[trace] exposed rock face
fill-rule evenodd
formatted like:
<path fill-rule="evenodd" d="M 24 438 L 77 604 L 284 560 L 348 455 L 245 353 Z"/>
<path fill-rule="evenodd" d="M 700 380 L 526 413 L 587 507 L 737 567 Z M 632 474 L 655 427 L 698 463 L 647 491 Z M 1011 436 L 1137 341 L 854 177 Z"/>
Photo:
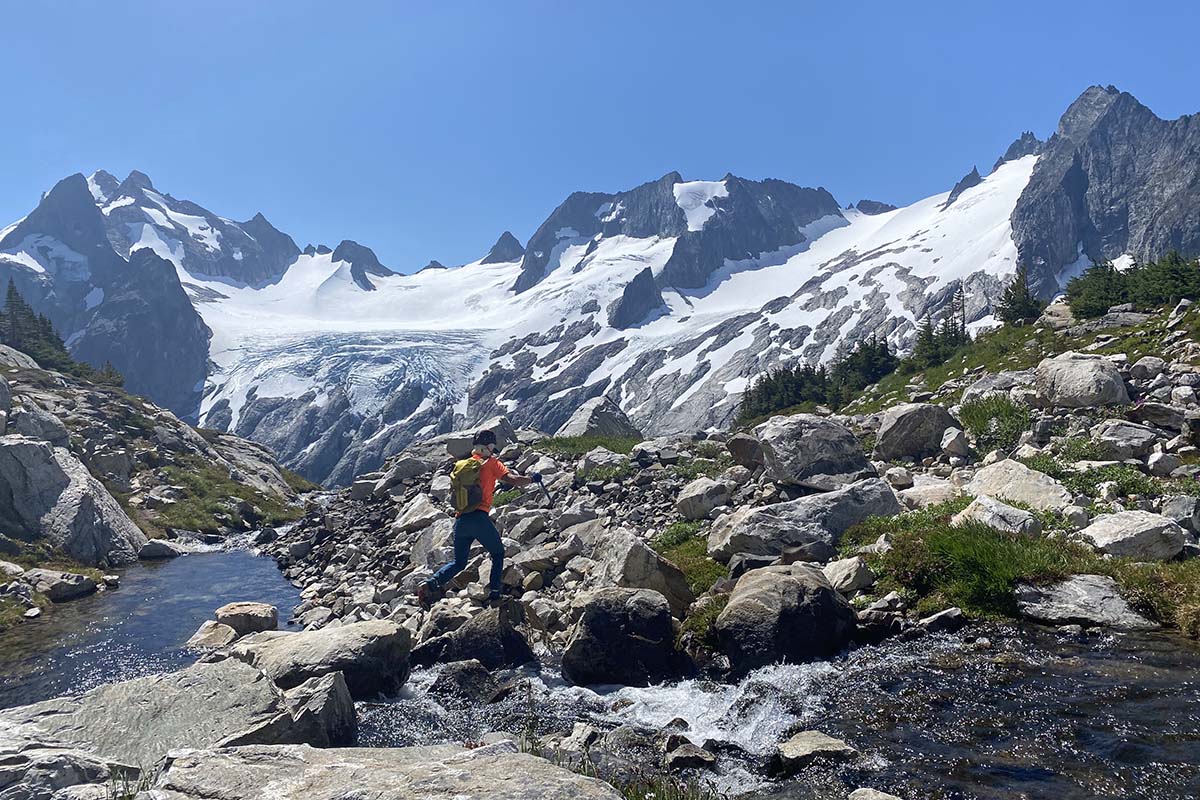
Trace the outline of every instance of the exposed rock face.
<path fill-rule="evenodd" d="M 43 594 L 53 602 L 63 602 L 96 592 L 97 584 L 91 577 L 80 574 L 47 569 L 31 569 L 23 572 L 20 579 L 35 590 Z"/>
<path fill-rule="evenodd" d="M 857 439 L 851 431 L 838 423 L 813 414 L 797 414 L 792 416 L 772 418 L 755 429 L 755 434 L 761 444 L 765 466 L 772 479 L 778 482 L 824 491 L 838 488 L 875 474 Z"/>
<path fill-rule="evenodd" d="M 1182 550 L 1185 539 L 1183 529 L 1175 522 L 1161 515 L 1145 511 L 1125 511 L 1112 514 L 1102 515 L 1079 533 L 1103 553 L 1140 560 L 1167 560 L 1177 555 Z"/>
<path fill-rule="evenodd" d="M 856 203 L 854 207 L 864 214 L 871 216 L 896 210 L 897 206 L 887 203 L 868 199 L 864 199 Z"/>
<path fill-rule="evenodd" d="M 1060 483 L 1049 476 L 1025 466 L 1018 461 L 1007 459 L 981 468 L 964 488 L 965 493 L 976 496 L 981 495 L 1025 504 L 1037 510 L 1048 511 L 1060 511 L 1072 504 L 1072 496 Z"/>
<path fill-rule="evenodd" d="M 873 457 L 882 460 L 894 460 L 899 459 L 918 460 L 941 453 L 943 436 L 948 428 L 961 428 L 961 424 L 942 406 L 928 403 L 908 403 L 889 408 L 883 413 Z"/>
<path fill-rule="evenodd" d="M 944 205 L 942 206 L 943 210 L 951 205 L 963 192 L 980 184 L 983 180 L 978 171 L 977 167 L 973 167 L 971 171 L 956 183 L 952 189 Z"/>
<path fill-rule="evenodd" d="M 485 797 L 495 800 L 621 800 L 615 788 L 596 779 L 583 777 L 535 756 L 518 753 L 515 745 L 508 742 L 467 750 L 452 745 L 412 748 L 345 748 L 322 750 L 301 746 L 243 747 L 221 750 L 185 751 L 174 756 L 152 792 L 163 800 L 251 800 L 262 797 L 263 787 L 270 786 L 275 800 L 345 800 L 349 786 L 358 795 L 399 800 L 448 800 Z"/>
<path fill-rule="evenodd" d="M 682 571 L 675 565 L 658 555 L 639 538 L 626 530 L 619 529 L 608 533 L 601 538 L 588 543 L 587 551 L 598 563 L 593 577 L 599 586 L 611 586 L 652 589 L 666 597 L 674 614 L 681 616 L 695 598 Z"/>
<path fill-rule="evenodd" d="M 688 520 L 698 520 L 706 518 L 716 507 L 723 505 L 728 501 L 730 495 L 728 486 L 723 482 L 704 477 L 700 477 L 689 483 L 681 490 L 676 502 L 676 508 L 683 517 Z"/>
<path fill-rule="evenodd" d="M 855 613 L 845 599 L 836 591 L 818 568 L 803 562 L 787 566 L 767 567 L 749 572 L 738 580 L 728 604 L 718 617 L 714 627 L 722 652 L 729 657 L 732 668 L 739 673 L 779 661 L 797 662 L 834 654 L 847 644 L 855 626 Z"/>
<path fill-rule="evenodd" d="M 350 273 L 353 280 L 361 288 L 367 291 L 375 291 L 375 286 L 370 280 L 368 275 L 387 276 L 392 275 L 393 271 L 381 264 L 373 250 L 350 240 L 343 240 L 333 252 L 332 257 L 335 262 L 340 261 L 351 263 Z"/>
<path fill-rule="evenodd" d="M 90 565 L 110 565 L 133 562 L 146 538 L 102 485 L 66 450 L 19 436 L 0 437 L 0 525 L 31 540 L 43 538 L 77 560 Z"/>
<path fill-rule="evenodd" d="M 554 435 L 562 437 L 596 436 L 641 438 L 642 434 L 617 404 L 604 395 L 585 401 L 558 430 Z"/>
<path fill-rule="evenodd" d="M 645 589 L 608 588 L 593 592 L 583 601 L 583 613 L 572 631 L 562 658 L 564 674 L 573 682 L 580 685 L 611 684 L 642 686 L 661 682 L 679 673 L 680 663 L 674 644 L 675 637 L 670 608 L 665 598 L 657 592 Z"/>
<path fill-rule="evenodd" d="M 1056 583 L 1043 586 L 1020 584 L 1014 593 L 1020 612 L 1028 618 L 1053 624 L 1101 625 L 1120 629 L 1139 630 L 1158 628 L 1157 624 L 1134 612 L 1119 594 L 1117 584 L 1111 577 L 1098 575 L 1077 575 Z"/>
<path fill-rule="evenodd" d="M 1100 356 L 1067 352 L 1060 355 L 1041 360 L 1036 370 L 1035 379 L 1038 395 L 1047 405 L 1070 408 L 1086 408 L 1109 405 L 1127 405 L 1129 401 L 1128 393 L 1119 371 L 1113 362 Z"/>
<path fill-rule="evenodd" d="M 173 748 L 221 746 L 225 744 L 278 743 L 346 744 L 354 738 L 354 711 L 344 683 L 336 675 L 299 687 L 285 696 L 262 672 L 229 658 L 215 663 L 200 663 L 181 671 L 100 686 L 78 697 L 67 697 L 0 711 L 0 723 L 15 724 L 30 735 L 86 749 L 105 759 L 150 769 Z"/>
<path fill-rule="evenodd" d="M 519 260 L 525 253 L 525 249 L 511 232 L 505 231 L 489 251 L 482 261 L 483 264 L 512 262 Z"/>
<path fill-rule="evenodd" d="M 662 296 L 654 280 L 652 270 L 648 267 L 636 275 L 626 286 L 621 296 L 612 302 L 607 309 L 609 326 L 621 330 L 633 327 L 646 320 L 651 313 L 665 305 Z"/>
<path fill-rule="evenodd" d="M 282 688 L 294 687 L 311 678 L 338 672 L 343 673 L 351 695 L 357 699 L 369 699 L 381 693 L 387 694 L 396 691 L 408 677 L 410 636 L 407 629 L 385 620 L 370 620 L 336 627 L 296 633 L 269 631 L 252 635 L 237 642 L 232 651 L 234 657 L 263 671 Z"/>
<path fill-rule="evenodd" d="M 476 660 L 491 670 L 518 666 L 534 661 L 535 657 L 527 641 L 515 627 L 509 610 L 502 608 L 493 608 L 474 616 L 466 623 L 453 631 L 423 642 L 412 653 L 413 663 L 422 666 L 468 660 Z"/>
<path fill-rule="evenodd" d="M 839 490 L 811 495 L 787 502 L 758 507 L 743 507 L 716 520 L 709 535 L 708 552 L 716 560 L 726 562 L 737 553 L 777 556 L 789 547 L 801 547 L 813 556 L 824 559 L 832 557 L 841 534 L 854 525 L 872 516 L 892 516 L 901 512 L 901 507 L 891 488 L 883 480 L 876 478 L 861 481 Z"/>
<path fill-rule="evenodd" d="M 1200 251 L 1200 168 L 1193 156 L 1200 144 L 1200 130 L 1191 116 L 1164 122 L 1129 94 L 1093 85 L 1066 110 L 1054 135 L 1045 143 L 1031 178 L 1012 212 L 1013 237 L 1022 262 L 1029 265 L 1039 293 L 1048 295 L 1061 287 L 1055 277 L 1083 254 L 1093 261 L 1112 259 L 1127 253 L 1144 262 L 1176 249 L 1191 257 Z"/>
<path fill-rule="evenodd" d="M 1043 142 L 1035 136 L 1032 132 L 1026 131 L 1012 143 L 998 160 L 993 167 L 993 171 L 1005 163 L 1030 155 L 1038 154 L 1043 146 Z"/>

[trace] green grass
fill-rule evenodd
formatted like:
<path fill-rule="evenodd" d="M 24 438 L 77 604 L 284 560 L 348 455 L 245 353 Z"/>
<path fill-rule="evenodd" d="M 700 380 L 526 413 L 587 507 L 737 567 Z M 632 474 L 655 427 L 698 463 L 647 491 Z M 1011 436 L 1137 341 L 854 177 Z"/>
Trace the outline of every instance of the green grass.
<path fill-rule="evenodd" d="M 872 540 L 882 533 L 890 533 L 892 547 L 887 553 L 869 558 L 879 577 L 878 592 L 899 590 L 915 601 L 918 614 L 928 614 L 953 605 L 979 617 L 1015 616 L 1017 612 L 1012 590 L 1018 582 L 1044 583 L 1076 574 L 1100 574 L 1112 577 L 1131 606 L 1151 619 L 1200 639 L 1200 559 L 1179 562 L 1140 563 L 1120 558 L 1102 558 L 1086 545 L 1060 536 L 1023 537 L 1009 535 L 978 524 L 951 526 L 948 521 L 962 504 L 955 502 L 890 518 L 873 520 L 847 533 L 850 540 Z"/>
<path fill-rule="evenodd" d="M 285 482 L 292 491 L 300 494 L 317 491 L 321 491 L 323 487 L 318 484 L 311 481 L 299 474 L 291 470 L 284 467 L 280 467 L 280 472 Z"/>
<path fill-rule="evenodd" d="M 1015 447 L 1022 433 L 1030 428 L 1031 416 L 1029 409 L 1014 402 L 1005 395 L 989 395 L 962 403 L 958 417 L 968 432 L 974 436 L 978 449 L 985 453 L 997 449 L 1008 451 Z"/>
<path fill-rule="evenodd" d="M 533 445 L 534 449 L 553 455 L 564 456 L 581 456 L 598 447 L 602 447 L 616 453 L 627 455 L 631 452 L 634 446 L 643 440 L 638 438 L 626 437 L 592 436 L 582 436 L 578 437 L 551 437 L 543 439 Z"/>
<path fill-rule="evenodd" d="M 514 488 L 502 491 L 495 494 L 493 498 L 493 507 L 498 508 L 506 505 L 512 502 L 518 498 L 523 494 L 523 490 Z"/>
<path fill-rule="evenodd" d="M 1023 460 L 1024 464 L 1030 468 L 1042 472 L 1059 481 L 1073 494 L 1082 494 L 1093 498 L 1097 496 L 1099 483 L 1115 482 L 1117 494 L 1121 497 L 1133 495 L 1155 498 L 1172 493 L 1185 493 L 1196 488 L 1195 481 L 1181 482 L 1158 479 L 1143 473 L 1135 467 L 1122 464 L 1109 465 L 1078 471 L 1073 470 L 1060 459 L 1048 454 L 1043 453 Z"/>
<path fill-rule="evenodd" d="M 277 498 L 265 495 L 232 479 L 226 471 L 216 465 L 194 456 L 182 456 L 176 465 L 164 468 L 167 483 L 182 487 L 184 497 L 175 503 L 156 510 L 151 518 L 156 527 L 212 532 L 218 531 L 221 526 L 219 517 L 236 515 L 231 498 L 247 501 L 262 510 L 264 524 L 276 525 L 299 518 L 304 513 L 302 509 L 288 504 Z"/>
<path fill-rule="evenodd" d="M 676 522 L 671 525 L 650 544 L 659 555 L 678 566 L 684 574 L 693 593 L 699 595 L 709 590 L 718 581 L 728 576 L 728 568 L 708 557 L 707 548 L 707 536 L 701 532 L 702 522 Z"/>
<path fill-rule="evenodd" d="M 0 632 L 7 629 L 22 622 L 25 608 L 22 604 L 7 598 L 0 598 Z"/>
<path fill-rule="evenodd" d="M 696 643 L 715 649 L 717 645 L 714 633 L 714 627 L 716 620 L 728 604 L 730 598 L 730 594 L 721 594 L 714 597 L 703 605 L 697 612 L 688 616 L 680 627 L 680 639 L 686 634 L 692 634 Z"/>
<path fill-rule="evenodd" d="M 581 480 L 587 482 L 598 481 L 606 483 L 615 481 L 619 482 L 635 474 L 636 470 L 632 463 L 627 462 L 618 464 L 595 467 L 589 470 L 580 470 L 576 476 Z"/>

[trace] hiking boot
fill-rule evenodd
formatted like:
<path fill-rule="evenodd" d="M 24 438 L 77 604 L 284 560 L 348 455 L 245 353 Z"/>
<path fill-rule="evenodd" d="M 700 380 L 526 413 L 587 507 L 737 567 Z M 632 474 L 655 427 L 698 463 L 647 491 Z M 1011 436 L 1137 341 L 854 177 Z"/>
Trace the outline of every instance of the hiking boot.
<path fill-rule="evenodd" d="M 433 603 L 437 598 L 437 593 L 434 587 L 427 582 L 422 582 L 419 586 L 416 593 L 419 606 L 425 609 L 429 609 Z"/>
<path fill-rule="evenodd" d="M 501 591 L 491 591 L 483 606 L 490 608 L 496 607 L 502 604 L 505 599 Z"/>

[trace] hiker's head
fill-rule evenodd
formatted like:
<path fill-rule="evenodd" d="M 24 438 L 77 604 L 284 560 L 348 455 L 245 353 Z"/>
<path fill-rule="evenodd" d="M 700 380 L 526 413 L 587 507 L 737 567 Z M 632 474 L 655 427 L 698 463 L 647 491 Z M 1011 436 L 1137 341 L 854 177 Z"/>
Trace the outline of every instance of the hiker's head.
<path fill-rule="evenodd" d="M 473 442 L 473 451 L 481 455 L 487 456 L 494 453 L 497 445 L 497 439 L 495 433 L 490 430 L 485 429 L 477 432 L 474 437 Z"/>

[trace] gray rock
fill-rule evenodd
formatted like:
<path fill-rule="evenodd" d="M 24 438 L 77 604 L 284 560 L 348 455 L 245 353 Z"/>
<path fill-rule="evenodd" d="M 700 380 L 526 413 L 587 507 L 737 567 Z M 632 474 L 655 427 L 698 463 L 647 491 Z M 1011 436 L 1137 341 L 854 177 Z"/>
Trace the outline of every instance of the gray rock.
<path fill-rule="evenodd" d="M 438 507 L 429 495 L 419 494 L 410 501 L 399 514 L 392 525 L 392 531 L 397 534 L 403 534 L 421 530 L 446 517 L 447 513 L 446 509 Z"/>
<path fill-rule="evenodd" d="M 844 595 L 848 595 L 871 586 L 876 582 L 876 575 L 867 563 L 866 559 L 859 556 L 854 556 L 849 558 L 833 561 L 823 566 L 822 571 L 835 590 Z"/>
<path fill-rule="evenodd" d="M 758 426 L 754 432 L 761 445 L 767 474 L 776 482 L 824 491 L 836 489 L 875 474 L 859 442 L 850 430 L 828 419 L 812 414 L 799 414 L 791 416 L 777 416 Z"/>
<path fill-rule="evenodd" d="M 728 603 L 713 625 L 721 651 L 729 658 L 732 670 L 738 674 L 779 661 L 796 662 L 833 655 L 847 644 L 855 628 L 855 612 L 817 568 L 804 562 L 784 566 L 767 567 L 746 573 L 736 583 Z"/>
<path fill-rule="evenodd" d="M 959 607 L 951 607 L 920 619 L 917 624 L 931 633 L 938 633 L 943 632 L 950 633 L 958 630 L 966 624 L 966 616 Z"/>
<path fill-rule="evenodd" d="M 596 585 L 638 589 L 651 589 L 665 596 L 675 615 L 682 616 L 695 598 L 682 571 L 649 547 L 638 537 L 624 528 L 604 532 L 585 541 L 585 553 L 598 562 L 592 577 Z"/>
<path fill-rule="evenodd" d="M 1130 367 L 1130 375 L 1134 380 L 1146 382 L 1150 381 L 1157 377 L 1165 371 L 1166 367 L 1166 363 L 1162 358 L 1148 355 L 1141 358 Z"/>
<path fill-rule="evenodd" d="M 1015 590 L 1017 605 L 1022 615 L 1038 621 L 1059 625 L 1072 624 L 1099 625 L 1122 629 L 1141 630 L 1157 628 L 1157 624 L 1136 613 L 1120 595 L 1117 584 L 1111 577 L 1098 575 L 1076 575 L 1049 585 L 1019 584 Z"/>
<path fill-rule="evenodd" d="M 557 431 L 555 435 L 561 437 L 594 436 L 642 438 L 642 434 L 615 402 L 604 395 L 585 401 Z"/>
<path fill-rule="evenodd" d="M 714 767 L 717 760 L 716 756 L 699 746 L 689 743 L 685 743 L 669 751 L 664 758 L 664 766 L 670 771 L 677 771 L 691 769 L 704 769 Z"/>
<path fill-rule="evenodd" d="M 278 624 L 278 613 L 275 606 L 259 602 L 240 601 L 228 603 L 217 609 L 214 616 L 218 623 L 229 626 L 239 637 L 254 633 L 277 630 Z"/>
<path fill-rule="evenodd" d="M 1181 527 L 1173 521 L 1161 515 L 1145 511 L 1123 511 L 1113 514 L 1102 515 L 1081 531 L 1080 535 L 1106 554 L 1126 557 L 1138 560 L 1168 560 L 1179 554 L 1185 542 L 1185 536 Z"/>
<path fill-rule="evenodd" d="M 726 446 L 735 463 L 752 471 L 764 463 L 764 456 L 761 444 L 758 439 L 743 433 L 738 433 L 729 437 L 726 442 Z"/>
<path fill-rule="evenodd" d="M 1110 459 L 1120 461 L 1133 458 L 1144 459 L 1150 454 L 1154 445 L 1160 438 L 1158 433 L 1151 428 L 1145 426 L 1119 419 L 1110 419 L 1102 422 L 1092 429 L 1092 440 L 1103 450 L 1104 456 Z"/>
<path fill-rule="evenodd" d="M 373 495 L 382 497 L 387 494 L 388 490 L 406 480 L 415 478 L 431 470 L 434 465 L 429 462 L 409 456 L 401 456 L 392 462 L 382 477 L 375 482 L 372 488 Z"/>
<path fill-rule="evenodd" d="M 971 456 L 971 448 L 969 439 L 966 433 L 962 430 L 958 428 L 948 428 L 943 435 L 941 443 L 941 452 L 947 455 L 965 458 Z"/>
<path fill-rule="evenodd" d="M 445 663 L 439 671 L 437 676 L 428 689 L 430 694 L 451 700 L 477 705 L 485 704 L 496 690 L 496 682 L 486 667 L 476 659 Z"/>
<path fill-rule="evenodd" d="M 138 559 L 143 560 L 158 560 L 171 559 L 191 553 L 193 549 L 180 542 L 164 539 L 150 539 L 138 550 Z"/>
<path fill-rule="evenodd" d="M 848 800 L 902 800 L 900 797 L 870 788 L 858 788 L 849 794 Z"/>
<path fill-rule="evenodd" d="M 1034 386 L 1034 370 L 1024 370 L 1022 371 L 1002 371 L 983 375 L 964 390 L 961 399 L 962 404 L 977 399 L 992 395 L 998 395 L 1009 396 L 1012 389 L 1026 389 Z"/>
<path fill-rule="evenodd" d="M 512 741 L 470 749 L 449 745 L 408 748 L 343 748 L 324 750 L 302 746 L 242 747 L 220 750 L 189 750 L 174 754 L 153 790 L 156 800 L 253 800 L 263 797 L 263 787 L 271 787 L 272 800 L 348 800 L 348 790 L 356 796 L 395 800 L 452 800 L 484 797 L 494 800 L 620 800 L 620 794 L 607 783 L 580 775 L 535 756 L 518 753 Z"/>
<path fill-rule="evenodd" d="M 815 557 L 829 558 L 833 556 L 841 534 L 851 527 L 873 516 L 894 516 L 902 510 L 894 492 L 883 480 L 872 477 L 838 490 L 806 496 L 788 502 L 756 507 L 744 507 L 721 517 L 713 524 L 708 541 L 708 553 L 716 560 L 726 562 L 737 553 L 778 556 L 788 547 L 807 547 Z"/>
<path fill-rule="evenodd" d="M 0 345 L 0 365 L 21 369 L 38 369 L 40 368 L 36 361 L 31 357 L 24 353 L 6 345 Z"/>
<path fill-rule="evenodd" d="M 212 620 L 206 620 L 192 637 L 184 645 L 199 650 L 213 650 L 223 648 L 234 642 L 238 637 L 237 632 L 229 626 Z"/>
<path fill-rule="evenodd" d="M 655 282 L 651 268 L 647 267 L 640 272 L 625 286 L 620 297 L 610 303 L 607 310 L 609 325 L 618 330 L 624 330 L 636 326 L 646 320 L 651 313 L 665 306 L 660 290 Z"/>
<path fill-rule="evenodd" d="M 91 565 L 111 565 L 133 562 L 147 538 L 126 515 L 117 502 L 67 450 L 18 436 L 0 436 L 0 484 L 9 488 L 0 494 L 0 525 L 35 539 L 42 538 L 80 562 Z"/>
<path fill-rule="evenodd" d="M 1157 477 L 1168 477 L 1176 470 L 1183 466 L 1183 461 L 1179 456 L 1171 453 L 1151 453 L 1146 462 L 1147 468 L 1150 474 Z"/>
<path fill-rule="evenodd" d="M 1162 515 L 1174 521 L 1186 530 L 1195 533 L 1200 530 L 1200 502 L 1195 496 L 1179 495 L 1164 497 L 1161 508 Z M 0 567 L 0 572 L 4 571 Z"/>
<path fill-rule="evenodd" d="M 21 577 L 22 581 L 30 585 L 34 590 L 43 594 L 53 602 L 63 602 L 96 592 L 97 585 L 93 578 L 80 574 L 40 568 L 25 571 Z"/>
<path fill-rule="evenodd" d="M 727 504 L 729 498 L 729 490 L 725 483 L 713 480 L 706 477 L 699 477 L 686 485 L 681 489 L 676 501 L 676 510 L 687 520 L 698 520 L 705 519 L 716 507 Z"/>
<path fill-rule="evenodd" d="M 283 688 L 292 688 L 309 679 L 335 672 L 342 672 L 351 695 L 356 699 L 368 699 L 380 694 L 389 694 L 397 690 L 407 678 L 409 667 L 410 634 L 408 630 L 386 620 L 370 620 L 351 624 L 296 633 L 268 631 L 247 636 L 236 643 L 231 652 L 233 657 L 257 667 Z"/>
<path fill-rule="evenodd" d="M 681 663 L 674 644 L 675 637 L 670 608 L 665 597 L 657 592 L 644 589 L 606 588 L 595 591 L 581 600 L 582 614 L 570 634 L 562 659 L 564 675 L 574 683 L 581 685 L 608 684 L 644 686 L 664 681 L 679 674 Z"/>
<path fill-rule="evenodd" d="M 908 403 L 891 407 L 884 412 L 877 435 L 873 457 L 882 460 L 919 460 L 940 454 L 942 450 L 942 440 L 948 428 L 961 429 L 961 424 L 943 407 L 928 403 Z"/>
<path fill-rule="evenodd" d="M 966 508 L 953 517 L 952 524 L 961 525 L 967 522 L 975 522 L 1006 533 L 1025 536 L 1036 536 L 1041 533 L 1042 527 L 1037 517 L 1030 512 L 1003 503 L 985 495 L 979 495 Z"/>
<path fill-rule="evenodd" d="M 0 712 L 0 723 L 12 724 L 34 735 L 85 749 L 105 759 L 150 769 L 171 750 L 186 747 L 216 747 L 228 744 L 277 743 L 347 744 L 353 737 L 353 707 L 340 676 L 331 675 L 321 682 L 298 687 L 296 694 L 284 694 L 260 671 L 232 659 L 208 663 L 199 663 L 180 671 L 100 686 L 77 697 L 64 697 Z"/>
<path fill-rule="evenodd" d="M 794 774 L 807 767 L 819 759 L 834 761 L 843 761 L 852 760 L 858 757 L 858 751 L 843 741 L 829 736 L 819 731 L 803 731 L 794 735 L 788 740 L 779 744 L 777 754 L 780 768 L 784 774 Z"/>
<path fill-rule="evenodd" d="M 69 432 L 64 423 L 52 414 L 34 405 L 25 405 L 18 411 L 11 413 L 7 433 L 22 435 L 35 440 L 47 442 L 56 447 L 66 447 L 69 442 Z"/>
<path fill-rule="evenodd" d="M 1129 401 L 1128 393 L 1119 371 L 1113 362 L 1103 357 L 1069 351 L 1060 355 L 1042 360 L 1036 369 L 1035 381 L 1039 396 L 1049 406 L 1072 408 L 1087 408 L 1110 405 L 1127 405 Z"/>
<path fill-rule="evenodd" d="M 470 660 L 477 660 L 487 668 L 493 670 L 517 666 L 534 661 L 535 657 L 528 643 L 515 626 L 513 605 L 489 609 L 476 615 L 460 627 L 450 632 L 422 642 L 412 651 L 412 662 L 419 666 Z"/>
<path fill-rule="evenodd" d="M 1032 469 L 1014 460 L 1007 459 L 981 468 L 975 474 L 970 482 L 963 487 L 964 492 L 977 497 L 982 495 L 1012 502 L 1019 502 L 1041 511 L 1060 511 L 1073 503 L 1073 497 L 1062 484 L 1045 474 Z"/>

